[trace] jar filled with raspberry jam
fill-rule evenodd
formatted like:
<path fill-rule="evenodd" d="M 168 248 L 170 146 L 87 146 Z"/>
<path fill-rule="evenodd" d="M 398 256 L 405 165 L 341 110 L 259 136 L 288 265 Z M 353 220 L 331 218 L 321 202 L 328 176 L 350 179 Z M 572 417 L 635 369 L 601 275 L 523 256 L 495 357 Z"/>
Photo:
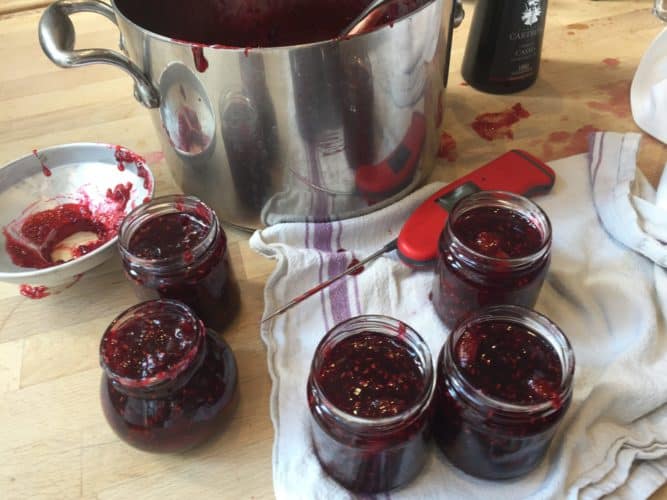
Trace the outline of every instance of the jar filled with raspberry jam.
<path fill-rule="evenodd" d="M 104 414 L 109 424 L 119 437 L 134 447 L 153 452 L 176 452 L 186 450 L 208 439 L 215 433 L 231 411 L 236 400 L 237 370 L 234 356 L 228 344 L 207 328 L 184 303 L 168 300 L 156 300 L 139 304 L 125 311 L 112 321 L 102 338 L 100 348 L 100 362 L 104 371 L 101 383 L 101 398 Z"/>
<path fill-rule="evenodd" d="M 226 236 L 213 210 L 195 197 L 179 195 L 171 195 L 158 198 L 133 210 L 124 220 L 119 230 L 119 250 L 126 274 L 133 284 L 137 295 L 141 300 L 164 298 L 178 300 L 191 307 L 207 326 L 222 331 L 236 316 L 239 308 L 240 298 L 238 285 L 233 274 L 228 253 Z"/>
<path fill-rule="evenodd" d="M 446 326 L 451 328 L 468 314 L 486 306 L 509 304 L 532 308 L 535 304 L 549 267 L 551 246 L 551 225 L 547 216 L 539 206 L 523 196 L 501 191 L 482 191 L 463 198 L 454 205 L 439 241 L 439 252 L 432 294 L 435 310 Z"/>
<path fill-rule="evenodd" d="M 437 444 L 452 464 L 469 474 L 486 479 L 503 479 L 521 476 L 536 467 L 544 456 L 558 426 L 571 402 L 575 360 L 569 341 L 557 326 L 545 317 L 531 310 L 515 306 L 494 306 L 469 317 L 456 327 L 442 348 L 437 365 L 437 384 L 433 402 L 433 431 Z"/>
<path fill-rule="evenodd" d="M 371 493 L 389 490 L 407 483 L 419 473 L 425 461 L 429 436 L 430 404 L 434 387 L 434 378 L 430 351 L 422 339 L 412 328 L 397 320 L 382 316 L 358 316 L 333 327 L 320 342 L 313 359 L 307 386 L 307 396 L 312 418 L 312 439 L 314 450 L 323 469 L 344 487 L 355 492 Z"/>

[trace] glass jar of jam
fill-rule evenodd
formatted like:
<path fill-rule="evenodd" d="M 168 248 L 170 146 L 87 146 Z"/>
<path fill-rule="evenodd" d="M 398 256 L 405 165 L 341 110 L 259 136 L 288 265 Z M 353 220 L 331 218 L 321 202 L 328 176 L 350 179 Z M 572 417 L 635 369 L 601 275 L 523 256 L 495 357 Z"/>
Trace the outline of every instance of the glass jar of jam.
<path fill-rule="evenodd" d="M 307 396 L 312 418 L 312 440 L 315 452 L 324 471 L 349 490 L 367 493 L 385 491 L 405 484 L 417 475 L 424 463 L 429 435 L 430 405 L 434 388 L 434 378 L 430 351 L 422 339 L 412 328 L 397 320 L 387 317 L 370 315 L 352 318 L 334 327 L 320 342 L 313 359 L 307 386 Z"/>
<path fill-rule="evenodd" d="M 186 305 L 173 300 L 156 300 L 139 304 L 125 311 L 112 321 L 102 338 L 100 348 L 100 362 L 104 371 L 101 383 L 101 400 L 105 417 L 116 434 L 132 446 L 152 452 L 173 452 L 186 450 L 208 439 L 220 426 L 232 409 L 236 400 L 237 372 L 235 358 L 227 343 L 205 327 Z"/>
<path fill-rule="evenodd" d="M 238 285 L 233 274 L 228 253 L 226 236 L 214 212 L 196 197 L 179 195 L 172 195 L 157 198 L 136 208 L 124 219 L 119 232 L 119 250 L 126 274 L 134 285 L 137 296 L 142 300 L 165 298 L 179 300 L 191 307 L 206 325 L 219 331 L 228 325 L 238 312 L 240 300 Z"/>
<path fill-rule="evenodd" d="M 574 366 L 574 355 L 568 340 L 558 327 L 545 317 L 531 310 L 516 306 L 493 306 L 470 316 L 455 328 L 442 349 L 437 365 L 437 384 L 433 402 L 434 414 L 432 426 L 436 442 L 447 457 L 455 466 L 472 475 L 489 479 L 504 479 L 522 475 L 534 468 L 544 456 L 551 440 L 571 401 Z"/>
<path fill-rule="evenodd" d="M 548 217 L 539 206 L 523 196 L 501 191 L 482 191 L 463 198 L 454 205 L 439 240 L 439 256 L 437 262 L 432 294 L 435 310 L 446 326 L 451 328 L 468 314 L 486 306 L 509 304 L 532 308 L 535 304 L 550 264 L 551 226 Z"/>

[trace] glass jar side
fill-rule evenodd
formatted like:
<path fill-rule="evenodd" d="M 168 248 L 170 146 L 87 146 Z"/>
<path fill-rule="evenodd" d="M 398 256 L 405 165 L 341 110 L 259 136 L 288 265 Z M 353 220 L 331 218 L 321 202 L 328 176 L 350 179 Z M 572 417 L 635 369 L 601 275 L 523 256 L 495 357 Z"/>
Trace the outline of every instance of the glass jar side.
<path fill-rule="evenodd" d="M 353 491 L 368 493 L 386 491 L 407 483 L 419 473 L 425 461 L 430 434 L 430 404 L 434 388 L 434 376 L 429 349 L 417 333 L 404 323 L 388 317 L 368 315 L 353 318 L 334 327 L 321 341 L 313 360 L 307 386 L 307 397 L 312 419 L 311 436 L 316 456 L 326 472 L 345 487 Z M 424 381 L 423 389 L 418 395 L 414 404 L 401 413 L 391 417 L 375 418 L 357 417 L 338 408 L 328 399 L 316 377 L 325 353 L 338 343 L 353 335 L 371 331 L 400 339 L 413 352 L 418 360 Z"/>
<path fill-rule="evenodd" d="M 517 305 L 529 308 L 534 307 L 549 268 L 551 252 L 551 226 L 548 217 L 540 207 L 525 197 L 511 193 L 499 191 L 482 191 L 462 199 L 454 206 L 440 238 L 432 291 L 433 303 L 436 312 L 446 326 L 451 328 L 470 313 L 484 307 L 505 304 Z M 458 221 L 474 210 L 480 208 L 505 210 L 507 214 L 516 214 L 533 225 L 540 232 L 541 240 L 535 251 L 525 256 L 503 258 L 488 256 L 467 245 L 457 233 L 456 226 Z"/>
<path fill-rule="evenodd" d="M 178 195 L 170 195 L 154 199 L 149 203 L 138 207 L 125 218 L 119 232 L 119 251 L 126 275 L 133 285 L 135 293 L 141 300 L 164 298 L 179 300 L 192 307 L 208 326 L 221 331 L 237 316 L 240 305 L 240 293 L 229 258 L 226 236 L 214 212 L 206 205 L 195 197 Z M 178 254 L 162 258 L 144 258 L 133 253 L 131 245 L 133 238 L 141 228 L 171 214 L 187 214 L 201 221 L 207 228 L 204 238 L 195 245 Z"/>
<path fill-rule="evenodd" d="M 181 452 L 208 440 L 233 411 L 237 398 L 237 372 L 236 361 L 229 345 L 212 331 L 205 328 L 186 306 L 175 301 L 159 300 L 142 303 L 127 310 L 113 321 L 103 336 L 103 340 L 113 328 L 126 319 L 141 317 L 149 320 L 158 307 L 177 308 L 187 320 L 193 319 L 193 323 L 199 332 L 200 341 L 193 356 L 186 356 L 176 369 L 170 368 L 153 376 L 133 379 L 118 376 L 116 371 L 101 355 L 101 364 L 104 371 L 101 380 L 100 394 L 103 412 L 109 425 L 122 440 L 137 448 L 153 452 Z M 120 358 L 113 361 L 121 364 L 124 360 Z"/>
<path fill-rule="evenodd" d="M 571 402 L 575 361 L 573 352 L 568 340 L 558 327 L 545 317 L 531 310 L 515 306 L 496 306 L 485 309 L 463 321 L 450 336 L 443 346 L 437 362 L 437 381 L 433 404 L 433 431 L 436 442 L 449 461 L 468 474 L 488 479 L 505 479 L 521 476 L 536 467 L 543 458 L 554 435 Z M 525 327 L 545 339 L 554 349 L 561 364 L 562 378 L 557 397 L 551 400 L 533 404 L 514 404 L 488 396 L 468 381 L 457 365 L 454 352 L 460 338 L 469 327 L 493 321 L 508 321 Z"/>

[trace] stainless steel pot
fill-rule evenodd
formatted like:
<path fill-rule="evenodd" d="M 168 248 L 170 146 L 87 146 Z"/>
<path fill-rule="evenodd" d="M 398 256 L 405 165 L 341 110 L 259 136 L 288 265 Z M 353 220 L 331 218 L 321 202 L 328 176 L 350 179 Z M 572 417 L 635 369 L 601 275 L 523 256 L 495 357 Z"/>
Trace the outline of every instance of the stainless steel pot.
<path fill-rule="evenodd" d="M 149 109 L 168 162 L 183 191 L 198 196 L 213 207 L 224 221 L 247 229 L 288 221 L 316 221 L 352 217 L 388 205 L 411 191 L 423 181 L 434 166 L 449 62 L 452 28 L 462 20 L 460 0 L 426 0 L 424 5 L 396 22 L 364 35 L 296 46 L 244 49 L 186 43 L 150 32 L 128 19 L 113 0 L 111 6 L 98 0 L 59 0 L 45 10 L 39 24 L 39 39 L 45 54 L 56 64 L 65 68 L 101 62 L 118 66 L 134 78 L 136 99 Z M 69 16 L 79 12 L 99 13 L 119 26 L 122 53 L 102 49 L 74 50 L 75 31 Z"/>

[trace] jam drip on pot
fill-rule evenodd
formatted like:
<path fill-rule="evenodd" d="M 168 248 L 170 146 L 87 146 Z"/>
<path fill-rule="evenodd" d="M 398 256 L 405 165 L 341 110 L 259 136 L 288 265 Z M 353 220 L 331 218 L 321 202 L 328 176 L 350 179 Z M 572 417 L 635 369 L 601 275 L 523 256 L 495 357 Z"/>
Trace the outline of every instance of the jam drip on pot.
<path fill-rule="evenodd" d="M 341 341 L 326 354 L 322 366 L 322 371 L 316 376 L 324 394 L 337 408 L 352 415 L 364 418 L 378 418 L 394 416 L 401 413 L 415 404 L 424 389 L 424 381 L 418 360 L 405 344 L 381 333 L 364 333 L 353 335 Z"/>

